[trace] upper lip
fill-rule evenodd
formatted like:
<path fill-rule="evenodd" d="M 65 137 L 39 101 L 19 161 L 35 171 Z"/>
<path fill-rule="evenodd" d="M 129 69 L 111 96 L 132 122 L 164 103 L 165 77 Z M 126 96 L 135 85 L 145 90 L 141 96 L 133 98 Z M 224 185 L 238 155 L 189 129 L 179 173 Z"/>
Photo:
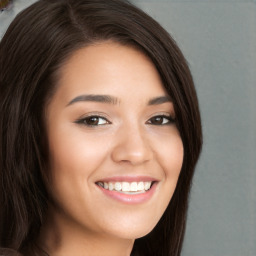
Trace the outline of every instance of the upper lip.
<path fill-rule="evenodd" d="M 139 176 L 115 176 L 103 178 L 97 181 L 98 182 L 137 182 L 144 181 L 142 182 L 151 181 L 158 181 L 157 179 L 149 176 L 145 176 L 141 175 Z"/>

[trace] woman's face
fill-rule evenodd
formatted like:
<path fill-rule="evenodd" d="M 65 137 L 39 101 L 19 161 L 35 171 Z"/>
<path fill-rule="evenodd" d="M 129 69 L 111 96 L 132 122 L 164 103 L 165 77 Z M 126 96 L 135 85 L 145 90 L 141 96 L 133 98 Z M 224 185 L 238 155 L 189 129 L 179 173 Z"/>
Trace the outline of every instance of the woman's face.
<path fill-rule="evenodd" d="M 100 234 L 127 239 L 134 239 L 145 235 L 153 229 L 164 212 L 172 197 L 181 169 L 183 158 L 183 145 L 175 123 L 174 107 L 170 98 L 163 87 L 159 74 L 149 58 L 136 49 L 111 42 L 106 42 L 77 50 L 61 69 L 56 93 L 47 107 L 47 128 L 50 156 L 50 181 L 52 197 L 55 203 L 52 212 L 52 217 L 57 219 L 59 227 L 66 225 L 82 229 L 90 235 Z"/>

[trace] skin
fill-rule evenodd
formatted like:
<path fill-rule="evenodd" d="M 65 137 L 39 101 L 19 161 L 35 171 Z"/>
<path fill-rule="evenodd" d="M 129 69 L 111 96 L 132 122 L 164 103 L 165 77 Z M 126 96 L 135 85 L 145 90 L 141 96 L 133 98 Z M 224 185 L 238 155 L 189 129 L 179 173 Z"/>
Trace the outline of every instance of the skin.
<path fill-rule="evenodd" d="M 135 239 L 146 235 L 152 230 L 161 217 L 169 203 L 174 192 L 182 165 L 183 157 L 183 145 L 175 121 L 168 121 L 175 118 L 174 106 L 170 100 L 149 105 L 150 100 L 157 97 L 168 96 L 164 89 L 159 75 L 155 67 L 148 57 L 136 49 L 111 42 L 104 42 L 83 48 L 75 52 L 61 68 L 56 92 L 46 109 L 46 124 L 48 136 L 50 156 L 50 168 L 49 173 L 50 185 L 49 189 L 54 203 L 50 205 L 47 220 L 43 226 L 40 238 L 40 243 L 51 256 L 74 255 L 78 256 L 95 255 L 114 256 L 126 256 L 130 254 Z M 114 176 L 140 176 L 140 175 L 153 177 L 157 182 L 155 191 L 151 198 L 145 202 L 134 204 L 127 204 L 106 196 L 96 184 L 97 181 Z M 109 95 L 116 98 L 114 102 L 101 102 L 78 100 L 73 101 L 77 96 L 88 95 Z M 88 126 L 88 115 L 96 116 L 92 126 Z M 155 118 L 163 115 L 167 117 Z"/>

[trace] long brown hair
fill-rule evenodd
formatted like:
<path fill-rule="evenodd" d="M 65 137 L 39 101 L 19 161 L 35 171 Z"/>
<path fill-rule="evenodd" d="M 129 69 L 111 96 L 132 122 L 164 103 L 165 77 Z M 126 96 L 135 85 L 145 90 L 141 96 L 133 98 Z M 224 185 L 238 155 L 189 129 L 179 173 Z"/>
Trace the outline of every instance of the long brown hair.
<path fill-rule="evenodd" d="M 200 116 L 197 98 L 191 74 L 185 59 L 175 42 L 167 32 L 154 20 L 142 11 L 127 1 L 123 0 L 40 0 L 18 15 L 9 27 L 0 44 L 0 206 L 0 248 L 8 248 L 28 255 L 46 255 L 37 248 L 36 241 L 46 213 L 48 203 L 50 199 L 45 186 L 46 179 L 44 171 L 47 167 L 47 135 L 44 128 L 44 109 L 54 92 L 59 69 L 72 53 L 78 49 L 100 41 L 111 40 L 124 45 L 130 45 L 138 48 L 151 59 L 161 76 L 164 87 L 172 99 L 175 109 L 177 124 L 184 146 L 184 158 L 182 168 L 176 189 L 169 205 L 156 227 L 146 236 L 135 240 L 132 256 L 180 256 L 185 229 L 189 193 L 194 170 L 202 147 L 202 136 Z M 6 255 L 12 255 L 5 250 Z"/>

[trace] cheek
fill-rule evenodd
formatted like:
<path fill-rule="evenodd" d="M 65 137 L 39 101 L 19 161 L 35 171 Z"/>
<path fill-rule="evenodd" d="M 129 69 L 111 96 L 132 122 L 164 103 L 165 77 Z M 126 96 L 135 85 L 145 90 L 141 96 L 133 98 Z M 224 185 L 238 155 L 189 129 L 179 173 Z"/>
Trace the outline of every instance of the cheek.
<path fill-rule="evenodd" d="M 109 139 L 105 136 L 94 136 L 86 134 L 82 132 L 71 132 L 71 129 L 66 128 L 64 129 L 60 129 L 52 130 L 49 134 L 50 160 L 50 182 L 51 186 L 49 189 L 52 197 L 59 209 L 66 212 L 68 216 L 72 216 L 77 220 L 84 222 L 84 215 L 86 215 L 89 220 L 90 215 L 84 213 L 88 213 L 92 210 L 90 208 L 94 203 L 91 194 L 93 185 L 92 178 L 108 156 L 109 148 Z M 94 223 L 91 218 L 89 222 Z M 90 225 L 87 222 L 86 225 Z"/>
<path fill-rule="evenodd" d="M 180 137 L 174 137 L 172 143 L 172 147 L 169 148 L 168 156 L 166 153 L 166 167 L 165 165 L 166 175 L 168 176 L 172 176 L 177 178 L 177 180 L 180 173 L 183 162 L 184 150 L 182 141 Z M 167 153 L 167 148 L 166 151 Z"/>
<path fill-rule="evenodd" d="M 165 194 L 164 192 L 166 202 L 168 203 L 172 196 L 176 187 L 177 183 L 179 177 L 183 162 L 184 150 L 182 141 L 178 133 L 174 133 L 173 135 L 163 140 L 158 143 L 156 148 L 157 148 L 156 157 L 160 166 L 163 171 L 164 177 L 163 182 L 164 180 L 163 185 L 165 192 Z"/>
<path fill-rule="evenodd" d="M 170 177 L 176 178 L 174 177 L 178 178 L 182 166 L 184 153 L 183 145 L 182 141 L 178 132 L 176 132 L 172 134 L 172 135 L 157 141 L 153 143 L 157 146 L 155 148 L 157 152 L 156 153 L 158 161 L 165 173 L 166 178 L 172 178 Z"/>
<path fill-rule="evenodd" d="M 51 164 L 53 170 L 57 170 L 68 169 L 74 176 L 74 172 L 80 172 L 84 174 L 85 170 L 89 176 L 91 172 L 99 166 L 108 153 L 108 144 L 104 142 L 106 142 L 106 136 L 93 136 L 83 133 L 81 127 L 81 131 L 74 133 L 72 127 L 69 129 L 55 129 L 59 132 L 57 133 L 52 132 L 49 137 Z"/>

